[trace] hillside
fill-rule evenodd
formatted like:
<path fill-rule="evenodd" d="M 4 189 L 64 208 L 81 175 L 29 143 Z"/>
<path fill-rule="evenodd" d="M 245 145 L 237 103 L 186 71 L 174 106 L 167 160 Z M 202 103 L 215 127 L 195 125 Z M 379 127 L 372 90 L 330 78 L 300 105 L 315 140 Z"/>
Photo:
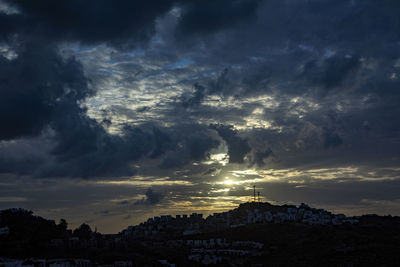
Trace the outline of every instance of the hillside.
<path fill-rule="evenodd" d="M 73 231 L 66 229 L 67 223 L 62 219 L 58 225 L 53 221 L 34 216 L 32 212 L 20 209 L 12 209 L 0 211 L 0 229 L 8 229 L 8 233 L 0 234 L 0 257 L 20 259 L 31 258 L 86 259 L 94 264 L 104 263 L 111 264 L 122 260 L 130 262 L 134 266 L 159 266 L 163 260 L 174 263 L 178 266 L 199 266 L 213 263 L 222 266 L 400 266 L 400 256 L 397 251 L 400 246 L 400 217 L 366 215 L 359 217 L 345 217 L 327 212 L 321 209 L 315 209 L 303 204 L 298 207 L 285 205 L 279 206 L 266 203 L 245 203 L 230 211 L 214 214 L 204 219 L 198 214 L 182 217 L 163 216 L 152 218 L 137 226 L 133 226 L 116 235 L 104 235 L 92 232 L 89 226 L 84 224 Z M 308 215 L 322 219 L 308 220 Z M 334 224 L 336 218 L 341 218 L 343 222 Z M 330 217 L 330 223 L 321 220 Z"/>

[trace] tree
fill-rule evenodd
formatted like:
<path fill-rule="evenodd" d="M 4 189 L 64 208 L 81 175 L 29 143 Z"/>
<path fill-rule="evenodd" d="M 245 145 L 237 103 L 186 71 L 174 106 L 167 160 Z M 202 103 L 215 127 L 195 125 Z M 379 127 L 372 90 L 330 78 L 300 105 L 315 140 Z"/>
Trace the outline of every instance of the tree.
<path fill-rule="evenodd" d="M 62 218 L 62 220 L 61 218 L 57 227 L 59 228 L 59 231 L 60 229 L 63 233 L 64 232 L 67 230 L 68 224 L 66 220 Z"/>
<path fill-rule="evenodd" d="M 84 223 L 80 226 L 80 227 L 74 230 L 73 235 L 77 237 L 79 237 L 79 239 L 83 239 L 88 240 L 91 238 L 92 231 L 89 225 Z"/>

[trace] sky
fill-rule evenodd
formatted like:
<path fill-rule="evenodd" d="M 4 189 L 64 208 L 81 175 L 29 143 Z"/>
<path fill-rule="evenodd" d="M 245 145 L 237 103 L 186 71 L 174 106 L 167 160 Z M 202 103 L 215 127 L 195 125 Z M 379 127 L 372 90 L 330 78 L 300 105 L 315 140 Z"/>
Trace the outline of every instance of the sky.
<path fill-rule="evenodd" d="M 72 229 L 84 222 L 104 233 L 115 233 L 155 215 L 201 213 L 210 214 L 231 209 L 244 202 L 252 200 L 254 183 L 262 201 L 278 204 L 299 204 L 303 202 L 338 213 L 357 215 L 370 213 L 400 215 L 400 10 L 400 2 L 396 0 L 224 0 L 212 1 L 190 0 L 57 0 L 0 0 L 0 209 L 19 207 L 29 209 L 37 214 L 57 221 L 64 217 Z"/>

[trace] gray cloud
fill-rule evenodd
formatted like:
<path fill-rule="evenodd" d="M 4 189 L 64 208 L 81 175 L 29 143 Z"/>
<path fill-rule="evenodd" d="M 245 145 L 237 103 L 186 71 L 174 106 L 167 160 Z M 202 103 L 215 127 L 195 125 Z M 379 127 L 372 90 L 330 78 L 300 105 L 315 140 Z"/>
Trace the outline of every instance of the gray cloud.
<path fill-rule="evenodd" d="M 133 44 L 150 38 L 154 30 L 154 21 L 156 17 L 167 11 L 172 7 L 173 1 L 149 1 L 145 3 L 140 1 L 115 1 L 111 2 L 103 1 L 87 1 L 83 2 L 79 1 L 60 1 L 56 3 L 44 0 L 33 3 L 29 1 L 19 0 L 5 1 L 11 6 L 16 8 L 20 12 L 11 16 L 2 14 L 7 26 L 14 25 L 7 32 L 19 31 L 25 34 L 29 32 L 33 33 L 44 38 L 57 41 L 62 40 L 75 40 L 88 43 L 103 42 L 108 42 L 118 46 L 125 46 L 127 40 Z M 124 39 L 125 43 L 121 42 Z"/>
<path fill-rule="evenodd" d="M 77 102 L 83 100 L 93 93 L 87 86 L 87 81 L 82 72 L 81 65 L 73 57 L 65 60 L 58 56 L 52 46 L 48 47 L 35 43 L 31 43 L 26 45 L 18 51 L 19 55 L 16 59 L 11 60 L 1 57 L 1 69 L 0 78 L 2 82 L 0 122 L 2 126 L 2 130 L 0 136 L 0 140 L 8 140 L 18 138 L 25 136 L 32 136 L 40 134 L 44 127 L 50 123 L 57 115 L 64 106 L 68 107 L 75 107 L 79 113 Z"/>
<path fill-rule="evenodd" d="M 224 139 L 227 144 L 228 148 L 229 162 L 232 163 L 243 163 L 243 159 L 245 155 L 249 152 L 250 152 L 250 148 L 246 140 L 238 136 L 236 131 L 233 128 L 233 126 L 215 125 L 211 125 L 210 127 L 216 130 L 220 136 Z"/>
<path fill-rule="evenodd" d="M 397 1 L 353 0 L 222 1 L 206 3 L 202 1 L 98 2 L 61 1 L 56 4 L 45 1 L 11 1 L 4 1 L 0 14 L 0 124 L 0 173 L 12 177 L 35 177 L 38 182 L 55 177 L 93 178 L 93 182 L 102 180 L 133 183 L 133 192 L 118 189 L 121 198 L 96 211 L 111 211 L 107 216 L 126 217 L 126 222 L 138 216 L 139 211 L 145 213 L 132 197 L 150 187 L 153 191 L 141 201 L 151 207 L 148 212 L 161 208 L 178 211 L 190 207 L 207 209 L 207 196 L 216 201 L 235 196 L 230 204 L 246 200 L 246 186 L 239 183 L 227 188 L 223 182 L 226 177 L 243 181 L 258 179 L 269 199 L 298 202 L 307 201 L 350 209 L 389 206 L 395 211 L 395 195 L 390 188 L 397 188 L 400 137 L 399 48 L 399 5 Z M 4 190 L 10 198 L 25 195 L 16 186 Z M 349 173 L 334 172 L 339 168 L 358 169 Z M 90 189 L 103 194 L 104 189 L 96 186 Z M 66 191 L 82 192 L 75 188 L 66 186 Z M 232 171 L 247 171 L 246 176 Z M 383 191 L 391 192 L 389 197 L 384 196 Z"/>
<path fill-rule="evenodd" d="M 180 19 L 178 29 L 181 34 L 189 35 L 194 34 L 205 34 L 214 32 L 223 29 L 232 27 L 236 23 L 254 17 L 256 9 L 261 1 L 259 0 L 254 0 L 246 1 L 238 0 L 232 1 L 226 0 L 215 2 L 209 2 L 205 3 L 202 1 L 190 1 L 184 6 L 182 15 Z"/>
<path fill-rule="evenodd" d="M 146 197 L 136 202 L 135 201 L 135 205 L 153 205 L 157 204 L 164 198 L 164 194 L 159 192 L 154 192 L 150 187 L 146 192 Z"/>

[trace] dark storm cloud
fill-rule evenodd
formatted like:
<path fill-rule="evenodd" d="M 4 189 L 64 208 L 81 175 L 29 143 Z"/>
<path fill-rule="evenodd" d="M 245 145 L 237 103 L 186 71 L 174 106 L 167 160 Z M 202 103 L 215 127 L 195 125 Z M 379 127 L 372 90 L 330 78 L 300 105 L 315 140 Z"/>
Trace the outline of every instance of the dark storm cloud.
<path fill-rule="evenodd" d="M 21 24 L 23 24 L 20 19 L 20 16 L 14 14 L 10 14 L 0 13 L 0 39 L 1 41 L 8 40 L 11 34 L 12 34 L 18 31 Z"/>
<path fill-rule="evenodd" d="M 203 207 L 208 200 L 220 202 L 221 189 L 231 189 L 224 196 L 233 198 L 236 205 L 248 194 L 244 187 L 237 190 L 215 182 L 228 177 L 235 179 L 261 179 L 268 197 L 299 202 L 308 201 L 335 205 L 362 204 L 362 199 L 397 201 L 400 137 L 400 45 L 400 4 L 394 0 L 373 0 L 197 1 L 9 1 L 4 1 L 17 9 L 13 13 L 0 12 L 0 78 L 0 173 L 43 178 L 60 176 L 98 179 L 84 182 L 97 184 L 91 188 L 95 194 L 85 194 L 87 189 L 84 184 L 78 189 L 63 185 L 55 191 L 51 186 L 43 192 L 34 192 L 33 186 L 26 190 L 22 182 L 13 192 L 7 184 L 3 191 L 8 198 L 24 196 L 54 208 L 65 200 L 74 202 L 73 208 L 79 212 L 80 200 L 87 195 L 91 203 L 109 203 L 97 210 L 109 212 L 114 217 L 118 208 L 124 215 L 129 208 L 142 212 L 158 207 L 169 209 L 179 201 L 192 203 L 193 207 Z M 245 169 L 254 174 L 234 176 L 232 170 Z M 334 171 L 329 169 L 348 166 L 356 170 L 347 175 L 344 170 Z M 57 204 L 47 200 L 64 195 Z M 139 193 L 146 194 L 144 198 L 134 205 Z M 53 179 L 57 183 L 68 179 Z M 92 210 L 88 200 L 86 210 Z"/>
<path fill-rule="evenodd" d="M 62 114 L 60 109 L 66 105 L 70 106 L 73 105 L 77 106 L 77 102 L 92 94 L 92 91 L 88 88 L 86 79 L 83 74 L 81 65 L 75 59 L 71 58 L 64 60 L 58 56 L 52 47 L 41 44 L 30 43 L 22 48 L 18 51 L 19 55 L 16 59 L 12 60 L 2 57 L 0 59 L 1 70 L 0 71 L 0 122 L 2 129 L 0 136 L 0 140 L 8 140 L 18 138 L 25 136 L 31 136 L 39 134 L 45 126 L 59 115 Z"/>
<path fill-rule="evenodd" d="M 192 92 L 188 93 L 184 93 L 178 100 L 179 105 L 180 104 L 185 108 L 190 110 L 191 109 L 195 110 L 199 108 L 202 109 L 200 106 L 206 96 L 215 95 L 233 95 L 236 89 L 235 84 L 236 81 L 231 81 L 232 76 L 228 76 L 229 72 L 229 68 L 224 68 L 218 75 L 215 79 L 211 79 L 207 81 L 203 84 L 197 82 L 193 84 L 193 88 Z"/>
<path fill-rule="evenodd" d="M 153 131 L 147 132 L 137 128 L 125 128 L 123 136 L 114 136 L 107 134 L 103 128 L 91 119 L 78 117 L 66 122 L 62 122 L 57 128 L 55 139 L 57 144 L 51 152 L 57 159 L 57 164 L 46 170 L 41 174 L 48 176 L 67 176 L 84 177 L 97 176 L 120 175 L 131 175 L 135 171 L 130 167 L 130 163 L 139 159 L 143 156 L 148 156 L 155 152 L 163 149 L 163 141 L 158 140 Z"/>
<path fill-rule="evenodd" d="M 237 135 L 237 131 L 233 129 L 233 126 L 229 125 L 228 126 L 222 125 L 210 125 L 211 128 L 216 130 L 220 136 L 224 139 L 227 144 L 228 148 L 229 162 L 232 163 L 243 163 L 244 157 L 249 151 L 250 153 L 250 147 L 247 142 L 247 140 Z"/>
<path fill-rule="evenodd" d="M 284 162 L 287 152 L 296 154 L 297 160 L 303 163 L 302 154 L 306 158 L 317 150 L 319 157 L 311 157 L 310 162 L 315 162 L 321 159 L 321 164 L 334 163 L 346 150 L 353 155 L 346 160 L 359 163 L 361 159 L 365 159 L 364 164 L 372 164 L 374 156 L 372 147 L 378 149 L 381 155 L 391 160 L 399 157 L 398 153 L 390 147 L 398 147 L 400 109 L 394 104 L 400 100 L 399 87 L 399 71 L 397 61 L 399 57 L 398 32 L 399 18 L 395 15 L 400 5 L 395 1 L 378 2 L 374 1 L 264 1 L 257 10 L 258 20 L 249 28 L 237 27 L 235 32 L 225 31 L 221 36 L 205 38 L 202 44 L 211 50 L 203 59 L 220 67 L 221 61 L 231 66 L 228 71 L 217 77 L 195 80 L 202 85 L 202 90 L 193 92 L 191 114 L 208 114 L 214 107 L 197 105 L 209 96 L 223 96 L 222 101 L 231 96 L 236 100 L 267 94 L 271 95 L 278 106 L 269 107 L 259 103 L 248 104 L 240 106 L 236 120 L 238 123 L 256 108 L 263 108 L 263 118 L 280 131 L 266 130 L 265 143 L 272 143 L 274 154 Z M 213 115 L 215 120 L 224 121 L 228 115 L 227 108 L 218 107 Z M 246 133 L 239 131 L 241 135 L 251 139 L 255 132 L 248 128 Z M 332 113 L 336 113 L 337 119 L 329 118 Z M 247 147 L 243 147 L 242 154 L 248 153 Z M 262 151 L 252 151 L 253 157 Z"/>
<path fill-rule="evenodd" d="M 89 80 L 84 76 L 81 64 L 74 58 L 62 58 L 57 53 L 55 43 L 65 41 L 80 41 L 87 44 L 106 43 L 119 47 L 138 43 L 142 40 L 148 40 L 154 33 L 155 19 L 170 10 L 174 5 L 182 8 L 181 24 L 191 26 L 179 28 L 202 33 L 205 29 L 198 26 L 207 24 L 207 31 L 221 30 L 236 21 L 242 21 L 250 17 L 258 6 L 258 1 L 225 1 L 209 7 L 223 8 L 225 14 L 220 17 L 213 13 L 207 13 L 200 2 L 160 1 L 68 1 L 38 1 L 11 0 L 2 2 L 16 11 L 12 13 L 0 12 L 2 39 L 18 54 L 15 59 L 1 58 L 1 110 L 0 121 L 2 125 L 1 140 L 10 140 L 37 137 L 54 144 L 45 146 L 49 156 L 34 160 L 23 156 L 12 158 L 1 159 L 3 172 L 34 172 L 41 176 L 76 176 L 85 177 L 114 174 L 133 174 L 130 163 L 144 157 L 157 158 L 170 151 L 160 165 L 164 168 L 177 167 L 188 163 L 193 160 L 202 160 L 208 157 L 208 151 L 218 145 L 218 141 L 203 132 L 192 134 L 185 130 L 186 136 L 180 136 L 173 128 L 164 132 L 154 127 L 151 131 L 124 125 L 122 136 L 114 136 L 107 133 L 103 127 L 109 127 L 113 124 L 110 119 L 105 118 L 101 124 L 86 115 L 86 110 L 80 104 L 96 93 L 88 87 Z M 194 96 L 188 100 L 187 106 L 198 105 L 204 96 L 203 87 L 198 85 Z"/>
<path fill-rule="evenodd" d="M 160 192 L 156 192 L 149 188 L 146 192 L 146 197 L 136 202 L 135 201 L 135 205 L 154 205 L 159 203 L 164 197 L 166 195 Z"/>
<path fill-rule="evenodd" d="M 323 61 L 320 65 L 315 61 L 310 61 L 305 64 L 303 73 L 300 75 L 313 84 L 320 85 L 323 89 L 328 90 L 342 85 L 346 78 L 352 78 L 359 67 L 361 63 L 358 57 L 354 56 L 348 58 L 344 56 L 334 56 Z"/>
<path fill-rule="evenodd" d="M 267 143 L 282 166 L 299 166 L 303 164 L 320 164 L 326 166 L 351 162 L 358 164 L 382 164 L 373 150 L 380 151 L 379 155 L 391 163 L 399 156 L 394 147 L 398 147 L 400 109 L 395 103 L 400 101 L 399 85 L 399 19 L 397 15 L 399 4 L 395 1 L 370 1 L 265 1 L 259 4 L 256 13 L 257 19 L 250 27 L 235 25 L 236 32 L 227 30 L 214 36 L 204 35 L 198 47 L 201 52 L 193 58 L 207 66 L 214 65 L 215 75 L 195 80 L 201 86 L 201 90 L 195 90 L 191 98 L 184 98 L 183 105 L 191 103 L 189 113 L 200 118 L 212 116 L 214 120 L 222 122 L 232 118 L 232 110 L 235 118 L 229 124 L 238 125 L 257 108 L 263 108 L 262 118 L 268 121 L 272 129 L 264 130 L 263 144 Z M 201 105 L 208 96 L 221 96 L 221 101 L 235 101 L 242 106 L 233 108 Z M 264 102 L 241 104 L 240 100 L 249 97 L 257 97 L 265 94 L 271 95 L 274 105 Z M 269 149 L 257 151 L 255 146 L 251 146 L 252 152 L 245 145 L 239 150 L 238 159 L 247 153 L 254 158 Z M 249 140 L 255 139 L 258 130 L 239 130 L 239 134 Z M 204 45 L 208 50 L 200 50 Z"/>
<path fill-rule="evenodd" d="M 43 164 L 44 160 L 43 158 L 24 157 L 20 158 L 15 158 L 5 153 L 1 153 L 4 154 L 0 156 L 0 173 L 11 173 L 19 175 L 31 175 L 33 170 L 39 165 Z M 4 152 L 4 149 L 1 151 Z"/>
<path fill-rule="evenodd" d="M 269 148 L 264 151 L 256 151 L 251 159 L 252 164 L 254 164 L 258 166 L 262 166 L 265 164 L 264 160 L 270 157 L 273 157 L 274 155 L 273 151 Z"/>
<path fill-rule="evenodd" d="M 187 108 L 193 106 L 198 106 L 204 98 L 205 94 L 205 87 L 199 84 L 195 83 L 193 86 L 194 88 L 194 92 L 192 96 L 187 97 L 183 97 L 182 101 L 183 107 Z"/>
<path fill-rule="evenodd" d="M 329 132 L 329 131 L 325 129 L 324 137 L 325 135 L 324 146 L 326 148 L 335 147 L 340 145 L 344 142 L 343 141 L 338 134 Z"/>
<path fill-rule="evenodd" d="M 207 1 L 196 0 L 194 1 L 188 1 L 183 8 L 183 13 L 180 19 L 178 29 L 183 34 L 207 34 L 219 30 L 232 27 L 236 23 L 248 19 L 255 19 L 255 12 L 261 0 L 237 0 Z"/>
<path fill-rule="evenodd" d="M 55 142 L 49 153 L 55 157 L 55 164 L 45 163 L 45 159 L 19 155 L 23 157 L 1 157 L 1 172 L 11 172 L 26 173 L 38 170 L 40 175 L 50 176 L 78 176 L 82 177 L 114 173 L 129 174 L 133 172 L 128 166 L 128 162 L 139 159 L 143 155 L 152 151 L 153 158 L 163 153 L 165 149 L 164 144 L 168 142 L 168 137 L 157 130 L 148 133 L 136 128 L 125 127 L 123 137 L 111 136 L 94 120 L 88 117 L 84 108 L 80 107 L 78 103 L 94 93 L 89 88 L 80 64 L 74 58 L 62 59 L 52 48 L 35 44 L 30 44 L 20 49 L 17 59 L 11 60 L 1 58 L 2 67 L 0 73 L 1 87 L 0 96 L 0 122 L 2 129 L 0 136 L 0 140 L 11 140 L 26 137 L 39 136 L 50 129 L 54 132 L 47 137 Z"/>
<path fill-rule="evenodd" d="M 64 59 L 57 54 L 52 47 L 30 44 L 20 49 L 18 57 L 12 60 L 1 57 L 2 67 L 0 73 L 1 87 L 0 96 L 0 121 L 2 128 L 0 135 L 0 140 L 11 140 L 21 138 L 40 136 L 49 131 L 54 131 L 46 136 L 54 142 L 51 148 L 47 147 L 52 158 L 29 156 L 33 153 L 21 153 L 20 155 L 2 154 L 0 168 L 1 172 L 18 173 L 36 173 L 40 176 L 71 176 L 86 177 L 111 174 L 126 175 L 134 173 L 129 164 L 145 155 L 155 158 L 173 149 L 171 139 L 168 134 L 156 128 L 146 131 L 125 125 L 122 137 L 108 134 L 101 125 L 86 115 L 86 111 L 78 103 L 94 93 L 89 87 L 80 65 L 74 58 Z M 188 147 L 182 146 L 176 154 L 185 158 L 178 160 L 186 163 L 190 161 L 203 159 L 207 150 L 214 146 L 206 143 L 214 140 L 206 137 L 198 136 L 191 139 L 188 137 L 181 142 Z M 172 164 L 173 160 L 169 157 L 163 165 Z M 29 149 L 40 149 L 41 144 L 37 144 Z M 8 147 L 3 147 L 1 151 L 6 152 Z M 20 151 L 13 147 L 15 154 Z"/>
<path fill-rule="evenodd" d="M 192 161 L 200 161 L 208 158 L 210 150 L 218 147 L 219 141 L 210 133 L 206 127 L 202 127 L 197 125 L 183 125 L 176 128 L 174 132 L 174 136 L 175 140 L 174 145 L 175 149 L 167 153 L 165 157 L 160 165 L 161 168 L 176 168 L 181 167 L 188 163 Z"/>
<path fill-rule="evenodd" d="M 53 176 L 73 176 L 77 177 L 106 176 L 118 175 L 116 176 L 133 175 L 135 171 L 130 164 L 143 158 L 160 160 L 159 168 L 177 168 L 194 161 L 207 159 L 209 150 L 218 146 L 218 141 L 203 129 L 195 125 L 169 129 L 152 127 L 148 129 L 126 126 L 121 136 L 107 134 L 104 129 L 92 119 L 80 117 L 67 123 L 63 121 L 61 125 L 62 129 L 58 128 L 55 138 L 57 146 L 50 152 L 57 157 L 57 164 L 48 169 L 40 175 Z"/>
<path fill-rule="evenodd" d="M 31 36 L 40 36 L 48 40 L 63 41 L 67 40 L 91 43 L 106 42 L 121 47 L 128 47 L 151 38 L 155 31 L 154 27 L 155 19 L 169 11 L 175 5 L 183 8 L 180 27 L 184 33 L 211 32 L 226 27 L 230 27 L 233 23 L 244 20 L 252 16 L 260 0 L 242 1 L 220 1 L 213 3 L 206 3 L 202 1 L 161 0 L 139 1 L 128 1 L 118 0 L 114 1 L 96 0 L 82 1 L 76 0 L 68 1 L 64 0 L 55 2 L 47 0 L 42 0 L 33 2 L 26 0 L 5 0 L 4 2 L 17 9 L 20 13 L 8 15 L 0 14 L 0 18 L 2 22 L 1 34 L 5 37 L 9 34 L 18 32 Z"/>
<path fill-rule="evenodd" d="M 324 1 L 313 0 L 309 1 L 293 1 L 266 1 L 262 23 L 264 32 L 275 38 L 270 42 L 282 41 L 282 39 L 288 39 L 295 42 L 306 42 L 313 45 L 334 45 L 347 43 L 351 46 L 351 50 L 359 50 L 365 52 L 378 51 L 379 44 L 383 41 L 390 42 L 396 41 L 399 35 L 399 19 L 397 15 L 400 7 L 398 1 L 392 0 L 382 1 L 370 0 L 364 1 L 334 0 Z M 387 42 L 385 45 L 391 45 Z"/>
<path fill-rule="evenodd" d="M 40 1 L 10 0 L 6 2 L 15 7 L 22 13 L 3 18 L 7 24 L 13 26 L 7 30 L 11 33 L 13 28 L 17 31 L 23 32 L 28 35 L 32 35 L 41 36 L 48 39 L 59 40 L 75 40 L 89 43 L 100 42 L 107 42 L 114 43 L 122 46 L 127 44 L 117 43 L 122 40 L 127 40 L 138 41 L 145 40 L 151 37 L 154 31 L 154 21 L 156 17 L 166 12 L 171 8 L 174 1 L 167 0 L 163 1 L 156 0 L 146 1 L 125 1 L 121 0 L 113 1 L 81 1 L 77 0 L 69 1 L 50 1 L 44 0 Z"/>

